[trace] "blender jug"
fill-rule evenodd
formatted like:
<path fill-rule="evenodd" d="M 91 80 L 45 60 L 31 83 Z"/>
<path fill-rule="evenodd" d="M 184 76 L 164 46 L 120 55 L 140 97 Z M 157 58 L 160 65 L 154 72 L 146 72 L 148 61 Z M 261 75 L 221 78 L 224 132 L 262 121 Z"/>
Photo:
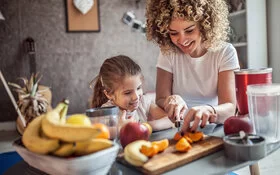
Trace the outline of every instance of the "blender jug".
<path fill-rule="evenodd" d="M 280 88 L 280 84 L 257 84 L 253 85 L 247 85 L 247 91 L 249 110 L 249 115 L 253 124 L 255 134 L 262 136 L 266 139 L 267 143 L 271 143 L 278 142 L 280 139 Z"/>

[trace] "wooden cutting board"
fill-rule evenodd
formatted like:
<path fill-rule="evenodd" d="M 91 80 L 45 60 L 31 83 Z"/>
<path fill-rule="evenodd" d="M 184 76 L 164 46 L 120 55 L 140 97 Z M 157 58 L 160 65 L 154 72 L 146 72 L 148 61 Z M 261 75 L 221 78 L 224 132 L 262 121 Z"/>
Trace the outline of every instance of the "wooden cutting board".
<path fill-rule="evenodd" d="M 125 161 L 123 153 L 120 153 L 117 158 L 117 161 L 127 166 L 133 167 L 133 168 L 146 174 L 160 174 L 188 163 L 215 152 L 219 151 L 219 150 L 223 149 L 223 142 L 222 138 L 215 137 L 211 136 L 205 136 L 203 140 L 192 144 L 192 149 L 191 149 L 186 153 L 182 153 L 178 152 L 175 150 L 175 146 L 176 142 L 173 140 L 169 140 L 170 145 L 169 146 L 164 152 L 160 153 L 149 159 L 149 161 L 145 163 L 142 167 L 135 167 L 131 165 L 127 162 Z"/>

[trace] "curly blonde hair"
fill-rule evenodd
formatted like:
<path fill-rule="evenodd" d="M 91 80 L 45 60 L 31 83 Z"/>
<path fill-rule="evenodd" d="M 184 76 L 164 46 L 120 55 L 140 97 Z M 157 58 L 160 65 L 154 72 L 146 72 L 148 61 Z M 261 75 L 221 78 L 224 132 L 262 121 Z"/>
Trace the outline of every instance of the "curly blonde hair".
<path fill-rule="evenodd" d="M 148 0 L 146 7 L 146 13 L 147 23 L 146 32 L 147 40 L 156 42 L 159 46 L 163 52 L 178 51 L 178 49 L 172 42 L 169 36 L 169 24 L 173 18 L 182 18 L 189 21 L 193 21 L 198 23 L 200 27 L 200 31 L 202 35 L 203 41 L 206 48 L 214 50 L 220 47 L 228 38 L 229 25 L 228 16 L 228 8 L 226 0 Z"/>

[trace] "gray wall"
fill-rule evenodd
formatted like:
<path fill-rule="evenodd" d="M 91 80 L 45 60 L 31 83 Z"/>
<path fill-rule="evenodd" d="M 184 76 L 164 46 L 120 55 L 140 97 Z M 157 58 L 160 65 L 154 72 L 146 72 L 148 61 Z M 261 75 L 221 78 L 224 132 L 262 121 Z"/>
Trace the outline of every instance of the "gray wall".
<path fill-rule="evenodd" d="M 144 21 L 145 1 L 140 1 L 138 9 L 134 0 L 99 0 L 100 19 L 101 31 L 98 33 L 66 33 L 65 0 L 50 0 L 46 1 L 40 0 L 0 0 L 0 9 L 6 20 L 0 22 L 0 68 L 8 82 L 18 82 L 17 77 L 30 77 L 29 57 L 23 46 L 23 41 L 28 37 L 34 38 L 36 43 L 36 51 L 37 71 L 41 73 L 43 77 L 41 84 L 51 87 L 53 98 L 52 102 L 54 106 L 65 97 L 70 98 L 70 104 L 69 113 L 73 113 L 84 112 L 88 105 L 88 100 L 92 94 L 88 84 L 97 74 L 100 66 L 106 58 L 120 54 L 124 54 L 129 56 L 138 62 L 142 68 L 145 78 L 145 90 L 149 91 L 153 91 L 155 87 L 155 74 L 156 70 L 155 66 L 158 53 L 158 47 L 151 42 L 147 42 L 143 34 L 132 32 L 130 27 L 121 22 L 121 18 L 126 11 L 130 10 L 134 11 L 138 19 Z M 8 121 L 15 120 L 17 115 L 3 86 L 0 82 L 0 121 Z"/>
<path fill-rule="evenodd" d="M 279 12 L 280 6 L 280 1 L 278 0 L 267 0 L 267 20 L 268 44 L 268 59 L 269 67 L 273 67 L 273 82 L 278 83 L 280 83 L 280 35 L 280 25 L 279 21 L 280 11 Z"/>

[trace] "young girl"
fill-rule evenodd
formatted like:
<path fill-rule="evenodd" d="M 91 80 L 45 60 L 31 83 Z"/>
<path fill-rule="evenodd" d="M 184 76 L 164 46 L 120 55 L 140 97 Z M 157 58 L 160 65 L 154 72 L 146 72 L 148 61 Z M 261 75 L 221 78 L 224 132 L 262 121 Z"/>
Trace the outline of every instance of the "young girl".
<path fill-rule="evenodd" d="M 128 57 L 123 55 L 119 55 L 105 60 L 100 69 L 99 74 L 95 79 L 95 82 L 93 92 L 92 107 L 118 106 L 121 112 L 119 122 L 121 126 L 124 122 L 133 121 L 147 122 L 151 125 L 154 131 L 165 129 L 172 127 L 173 123 L 169 119 L 164 111 L 154 103 L 154 97 L 150 94 L 144 95 L 142 87 L 143 77 L 140 66 Z"/>

